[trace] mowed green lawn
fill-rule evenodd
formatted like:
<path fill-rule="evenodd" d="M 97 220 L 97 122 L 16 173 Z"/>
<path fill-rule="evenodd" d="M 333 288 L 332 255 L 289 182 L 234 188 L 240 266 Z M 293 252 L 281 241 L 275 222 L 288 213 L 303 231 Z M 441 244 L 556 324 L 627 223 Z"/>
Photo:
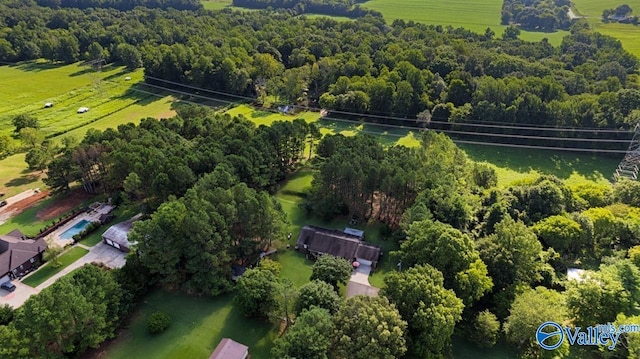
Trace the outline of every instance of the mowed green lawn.
<path fill-rule="evenodd" d="M 363 7 L 379 11 L 382 13 L 387 22 L 391 23 L 393 20 L 400 19 L 444 26 L 462 27 L 482 34 L 488 26 L 500 37 L 506 26 L 500 24 L 502 0 L 452 0 L 448 1 L 434 0 L 406 0 L 400 2 L 396 0 L 370 0 L 362 4 Z M 569 32 L 559 31 L 551 33 L 522 31 L 520 38 L 531 41 L 539 41 L 546 37 L 553 45 L 559 45 L 562 39 Z"/>
<path fill-rule="evenodd" d="M 61 266 L 55 267 L 52 262 L 48 262 L 28 277 L 22 282 L 34 288 L 41 284 L 54 275 L 58 273 L 68 266 L 82 257 L 90 251 L 80 247 L 73 247 L 58 257 Z"/>
<path fill-rule="evenodd" d="M 625 1 L 613 0 L 574 0 L 573 4 L 579 15 L 587 17 L 588 21 L 595 30 L 604 34 L 612 36 L 620 40 L 624 48 L 635 55 L 640 57 L 640 26 L 636 26 L 629 24 L 610 23 L 606 24 L 601 21 L 601 16 L 604 9 L 615 9 L 618 5 L 627 4 L 633 9 L 633 15 L 640 15 L 640 0 L 629 0 Z"/>
<path fill-rule="evenodd" d="M 162 359 L 207 359 L 222 338 L 230 338 L 248 346 L 252 359 L 265 359 L 270 358 L 269 352 L 277 333 L 269 323 L 243 317 L 239 311 L 233 304 L 233 295 L 218 296 L 214 298 L 194 297 L 183 294 L 160 291 L 156 291 L 145 298 L 145 302 L 135 315 L 129 328 L 122 331 L 114 343 L 106 348 L 104 358 L 113 359 L 145 358 Z M 148 316 L 155 311 L 163 311 L 171 315 L 171 325 L 165 332 L 155 336 L 148 333 L 146 325 Z"/>

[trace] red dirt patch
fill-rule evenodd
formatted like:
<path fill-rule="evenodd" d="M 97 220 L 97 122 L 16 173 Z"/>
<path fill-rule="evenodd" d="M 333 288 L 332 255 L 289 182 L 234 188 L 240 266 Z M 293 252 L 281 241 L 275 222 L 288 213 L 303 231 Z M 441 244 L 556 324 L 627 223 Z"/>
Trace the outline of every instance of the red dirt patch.
<path fill-rule="evenodd" d="M 92 196 L 81 189 L 76 189 L 64 197 L 57 199 L 44 208 L 40 209 L 36 214 L 36 218 L 39 220 L 49 220 L 60 217 L 63 214 L 78 206 Z"/>
<path fill-rule="evenodd" d="M 12 203 L 1 209 L 2 209 L 0 217 L 0 223 L 5 220 L 14 216 L 20 213 L 26 209 L 34 205 L 42 199 L 47 197 L 50 191 L 41 191 L 40 193 L 36 193 L 33 195 L 14 203 Z"/>

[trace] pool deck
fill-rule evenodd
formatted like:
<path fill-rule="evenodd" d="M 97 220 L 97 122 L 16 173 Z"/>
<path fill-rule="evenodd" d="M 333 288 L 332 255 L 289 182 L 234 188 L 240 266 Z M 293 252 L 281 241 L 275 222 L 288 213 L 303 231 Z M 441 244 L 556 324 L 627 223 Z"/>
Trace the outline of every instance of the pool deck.
<path fill-rule="evenodd" d="M 93 211 L 89 213 L 84 212 L 79 214 L 74 218 L 64 225 L 55 231 L 51 233 L 48 237 L 53 239 L 55 243 L 63 248 L 68 245 L 73 244 L 73 238 L 65 239 L 60 237 L 61 235 L 82 220 L 86 220 L 92 222 L 99 221 L 101 214 L 97 212 Z"/>

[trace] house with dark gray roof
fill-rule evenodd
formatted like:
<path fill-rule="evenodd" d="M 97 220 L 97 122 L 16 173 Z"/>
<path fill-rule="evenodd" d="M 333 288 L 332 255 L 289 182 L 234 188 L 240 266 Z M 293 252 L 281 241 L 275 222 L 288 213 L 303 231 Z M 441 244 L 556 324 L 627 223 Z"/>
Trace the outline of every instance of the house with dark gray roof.
<path fill-rule="evenodd" d="M 128 235 L 132 228 L 134 222 L 139 219 L 142 215 L 137 215 L 124 222 L 118 223 L 112 226 L 106 231 L 102 234 L 102 238 L 105 243 L 127 253 L 130 252 L 131 246 L 136 243 L 131 243 L 128 239 Z"/>
<path fill-rule="evenodd" d="M 29 239 L 17 229 L 5 235 L 0 235 L 0 284 L 9 280 L 21 277 L 40 265 L 42 262 L 42 253 L 46 250 L 47 246 L 45 238 Z"/>
<path fill-rule="evenodd" d="M 312 257 L 318 257 L 325 254 L 328 254 L 346 259 L 350 261 L 356 261 L 362 264 L 369 265 L 374 269 L 377 265 L 382 252 L 379 246 L 361 240 L 361 236 L 338 230 L 329 229 L 308 225 L 303 227 L 297 240 L 296 249 Z"/>

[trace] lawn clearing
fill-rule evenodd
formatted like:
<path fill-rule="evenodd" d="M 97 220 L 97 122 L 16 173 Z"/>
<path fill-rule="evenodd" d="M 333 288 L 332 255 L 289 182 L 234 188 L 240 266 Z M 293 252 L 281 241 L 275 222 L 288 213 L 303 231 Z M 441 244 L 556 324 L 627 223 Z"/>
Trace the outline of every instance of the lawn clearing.
<path fill-rule="evenodd" d="M 156 291 L 146 297 L 144 302 L 136 313 L 129 328 L 122 331 L 117 339 L 101 353 L 100 358 L 116 359 L 141 358 L 168 359 L 205 359 L 209 357 L 221 339 L 230 338 L 249 347 L 249 353 L 253 359 L 268 359 L 273 340 L 277 337 L 277 333 L 270 324 L 253 319 L 245 318 L 233 304 L 232 295 L 219 296 L 214 298 L 192 297 L 184 294 Z M 154 336 L 149 334 L 146 327 L 148 315 L 156 311 L 164 311 L 171 316 L 171 325 L 165 332 Z"/>
<path fill-rule="evenodd" d="M 34 288 L 41 284 L 51 277 L 58 273 L 68 266 L 82 257 L 90 251 L 80 247 L 73 247 L 59 256 L 60 266 L 54 267 L 50 261 L 44 265 L 35 272 L 27 277 L 22 282 Z"/>
<path fill-rule="evenodd" d="M 299 118 L 303 119 L 309 123 L 317 121 L 320 116 L 319 113 L 307 111 L 292 115 L 279 113 L 277 112 L 257 109 L 249 105 L 242 104 L 223 112 L 232 116 L 242 116 L 254 122 L 257 126 L 264 125 L 268 126 L 277 121 L 292 121 Z"/>
<path fill-rule="evenodd" d="M 232 5 L 232 0 L 202 0 L 201 3 L 203 5 L 204 9 L 211 10 L 220 10 L 227 7 L 231 7 Z"/>
<path fill-rule="evenodd" d="M 381 246 L 384 254 L 379 263 L 378 268 L 370 278 L 370 283 L 377 287 L 382 287 L 384 275 L 393 269 L 395 264 L 391 263 L 389 257 L 389 251 L 400 248 L 395 242 L 382 238 L 381 234 L 382 224 L 378 223 L 371 224 L 367 223 L 360 223 L 350 226 L 348 217 L 339 217 L 329 222 L 323 221 L 319 218 L 307 215 L 299 205 L 303 199 L 300 195 L 310 187 L 314 171 L 307 168 L 303 168 L 291 176 L 284 186 L 277 192 L 276 197 L 285 212 L 290 223 L 289 230 L 292 234 L 290 241 L 283 238 L 282 242 L 289 245 L 290 249 L 281 249 L 276 258 L 283 266 L 281 276 L 289 279 L 298 287 L 308 282 L 311 272 L 312 261 L 308 260 L 300 253 L 294 250 L 301 228 L 306 225 L 313 225 L 325 228 L 342 230 L 347 227 L 357 228 L 365 231 L 365 237 L 367 241 Z"/>
<path fill-rule="evenodd" d="M 0 234 L 5 234 L 15 229 L 19 229 L 24 234 L 32 237 L 38 234 L 39 230 L 43 228 L 46 224 L 50 224 L 50 221 L 38 220 L 37 215 L 38 211 L 53 203 L 57 199 L 54 197 L 49 197 L 49 198 L 42 200 L 33 206 L 10 218 L 4 223 L 0 225 Z"/>
<path fill-rule="evenodd" d="M 388 24 L 397 19 L 419 22 L 436 25 L 462 27 L 478 33 L 483 33 L 488 26 L 500 37 L 506 26 L 500 24 L 502 0 L 486 0 L 482 1 L 462 0 L 441 1 L 435 0 L 407 0 L 400 3 L 396 0 L 369 0 L 362 4 L 363 7 L 381 12 Z M 530 41 L 539 41 L 546 37 L 554 46 L 560 45 L 562 38 L 569 33 L 564 31 L 558 31 L 551 33 L 522 31 L 519 38 Z"/>
<path fill-rule="evenodd" d="M 640 0 L 630 0 L 626 1 L 612 0 L 574 0 L 573 7 L 578 14 L 586 17 L 588 21 L 594 30 L 614 37 L 620 40 L 626 50 L 637 56 L 640 56 L 640 26 L 635 26 L 631 24 L 610 23 L 606 24 L 602 22 L 601 17 L 603 10 L 608 9 L 615 9 L 618 5 L 627 4 L 631 7 L 633 11 L 632 15 L 636 15 L 640 14 Z"/>
<path fill-rule="evenodd" d="M 25 160 L 25 153 L 12 155 L 0 160 L 0 193 L 6 193 L 4 198 L 13 196 L 29 189 L 40 188 L 44 188 L 45 186 L 41 179 L 45 176 L 41 171 L 32 171 L 28 169 Z"/>
<path fill-rule="evenodd" d="M 574 173 L 592 180 L 606 179 L 611 178 L 613 173 L 622 157 L 597 156 L 592 154 L 541 150 L 511 148 L 483 145 L 458 144 L 459 147 L 466 151 L 470 158 L 475 161 L 489 163 L 496 169 L 498 176 L 498 183 L 499 187 L 505 187 L 514 181 L 541 174 L 550 174 L 566 180 Z"/>

